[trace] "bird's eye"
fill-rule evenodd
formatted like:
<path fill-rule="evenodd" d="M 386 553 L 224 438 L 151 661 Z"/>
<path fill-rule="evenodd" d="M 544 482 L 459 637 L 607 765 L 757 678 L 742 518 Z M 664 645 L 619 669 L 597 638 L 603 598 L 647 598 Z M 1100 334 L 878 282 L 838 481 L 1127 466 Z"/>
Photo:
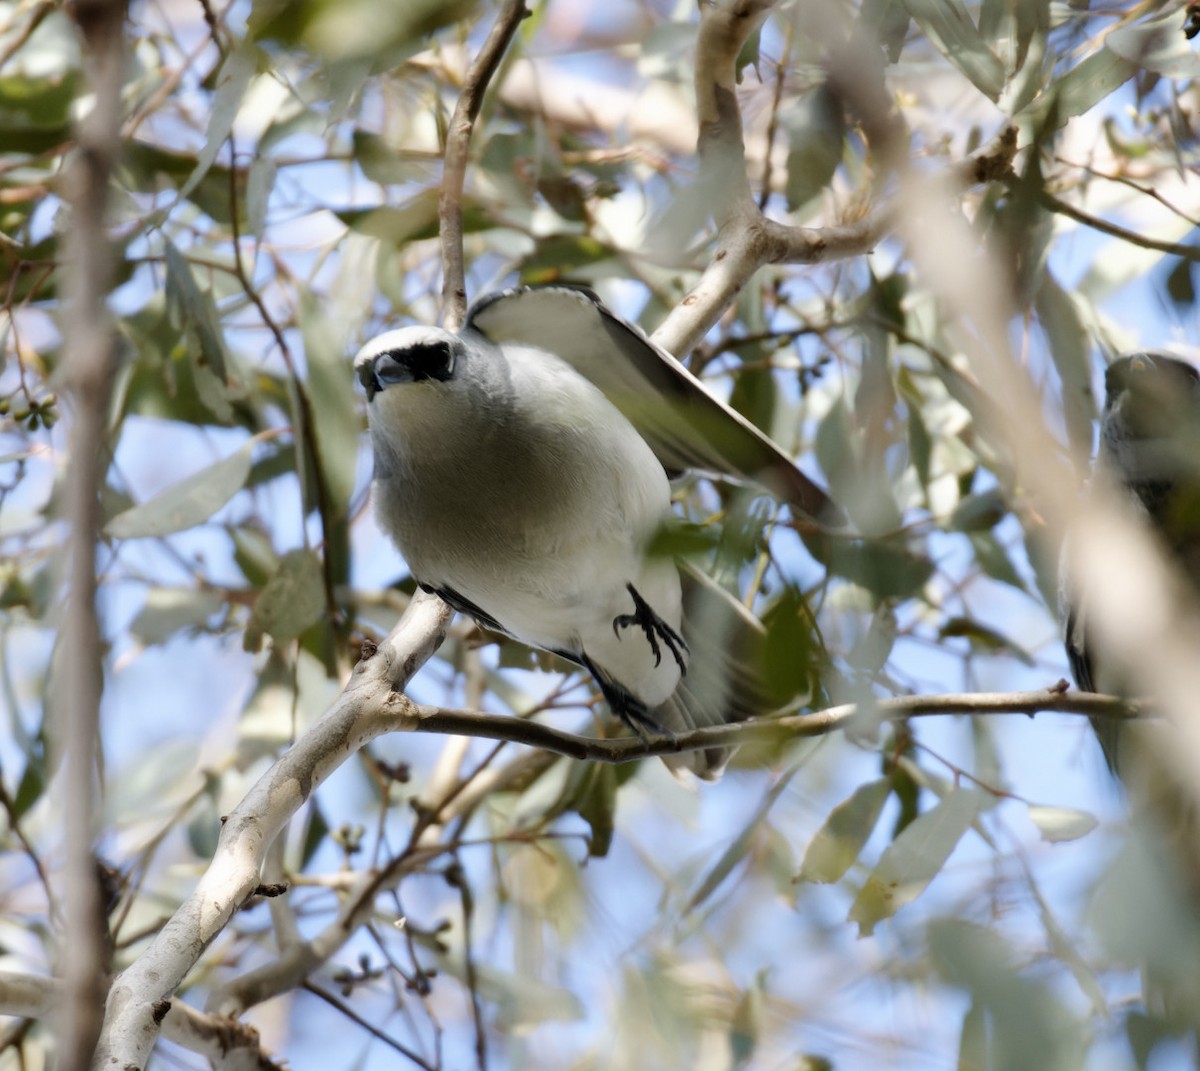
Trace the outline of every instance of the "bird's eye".
<path fill-rule="evenodd" d="M 453 375 L 455 363 L 455 348 L 450 339 L 439 339 L 420 343 L 393 354 L 397 361 L 407 367 L 413 381 L 432 380 L 445 381 Z"/>

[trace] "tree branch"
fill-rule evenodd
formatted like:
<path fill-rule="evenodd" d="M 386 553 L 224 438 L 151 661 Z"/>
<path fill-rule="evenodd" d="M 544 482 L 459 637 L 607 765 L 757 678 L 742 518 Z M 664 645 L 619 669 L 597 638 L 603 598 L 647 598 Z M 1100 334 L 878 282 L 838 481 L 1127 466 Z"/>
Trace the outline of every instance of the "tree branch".
<path fill-rule="evenodd" d="M 504 5 L 484 44 L 469 69 L 451 119 L 446 138 L 442 183 L 438 207 L 443 270 L 443 325 L 450 330 L 456 330 L 464 318 L 467 305 L 463 243 L 462 203 L 471 137 L 487 86 L 494 74 L 521 20 L 526 17 L 525 0 L 504 0 Z"/>
<path fill-rule="evenodd" d="M 64 479 L 63 514 L 70 530 L 65 549 L 66 603 L 58 637 L 60 677 L 53 706 L 52 739 L 64 792 L 61 820 L 64 831 L 64 929 L 60 946 L 63 999 L 56 1005 L 59 1066 L 65 1071 L 81 1071 L 89 1065 L 97 1041 L 108 966 L 107 924 L 93 850 L 100 810 L 97 762 L 100 755 L 99 715 L 103 676 L 103 647 L 97 609 L 96 555 L 103 516 L 99 498 L 108 458 L 107 417 L 115 363 L 115 336 L 106 304 L 113 274 L 112 256 L 106 230 L 109 181 L 120 150 L 120 114 L 126 50 L 124 39 L 125 4 L 120 0 L 79 0 L 70 10 L 80 32 L 91 107 L 76 130 L 76 148 L 67 174 L 66 197 L 72 215 L 65 239 L 65 296 L 63 389 L 73 416 Z"/>
<path fill-rule="evenodd" d="M 1193 262 L 1200 262 L 1200 246 L 1159 240 L 1120 226 L 1088 213 L 1055 196 L 1043 187 L 1037 191 L 1037 199 L 1042 206 L 1052 212 L 1063 215 L 1091 229 L 1136 246 L 1183 258 Z"/>
<path fill-rule="evenodd" d="M 718 227 L 717 248 L 709 265 L 681 303 L 660 324 L 651 337 L 669 352 L 682 357 L 697 345 L 755 273 L 766 264 L 814 264 L 866 254 L 894 227 L 897 207 L 894 198 L 883 202 L 858 221 L 818 229 L 789 226 L 767 218 L 751 194 L 741 122 L 736 95 L 737 60 L 746 41 L 762 22 L 775 0 L 721 0 L 703 7 L 697 47 L 696 92 L 699 132 L 697 150 L 701 166 L 699 182 L 714 206 L 713 215 Z M 1017 130 L 1010 126 L 990 143 L 950 170 L 957 183 L 971 186 L 1008 175 L 1017 146 Z"/>
<path fill-rule="evenodd" d="M 1010 693 L 972 693 L 884 698 L 870 704 L 844 704 L 813 712 L 714 726 L 644 741 L 636 737 L 604 739 L 583 736 L 535 722 L 509 716 L 415 705 L 413 731 L 462 735 L 527 745 L 580 761 L 621 764 L 647 758 L 762 741 L 782 742 L 788 739 L 822 736 L 842 730 L 909 718 L 954 715 L 980 715 L 1066 713 L 1109 718 L 1130 719 L 1144 716 L 1150 709 L 1147 704 L 1128 702 L 1114 697 L 1056 689 Z"/>
<path fill-rule="evenodd" d="M 162 1033 L 165 1038 L 206 1057 L 218 1071 L 279 1071 L 280 1067 L 265 1054 L 260 1046 L 258 1032 L 251 1026 L 231 1018 L 210 1015 L 199 1011 L 179 1000 L 157 1006 Z M 62 998 L 63 986 L 55 979 L 47 976 L 13 972 L 0 972 L 0 1014 L 38 1020 L 51 1014 Z"/>
<path fill-rule="evenodd" d="M 440 644 L 450 611 L 438 597 L 418 592 L 395 628 L 374 654 L 358 663 L 339 699 L 324 716 L 264 774 L 224 822 L 217 850 L 209 867 L 193 891 L 138 959 L 114 980 L 108 998 L 104 1028 L 95 1064 L 96 1071 L 109 1071 L 114 1065 L 126 1071 L 144 1067 L 158 1031 L 154 1009 L 169 999 L 204 950 L 259 883 L 260 868 L 271 841 L 320 783 L 367 742 L 386 732 L 413 727 L 413 705 L 398 691 Z"/>

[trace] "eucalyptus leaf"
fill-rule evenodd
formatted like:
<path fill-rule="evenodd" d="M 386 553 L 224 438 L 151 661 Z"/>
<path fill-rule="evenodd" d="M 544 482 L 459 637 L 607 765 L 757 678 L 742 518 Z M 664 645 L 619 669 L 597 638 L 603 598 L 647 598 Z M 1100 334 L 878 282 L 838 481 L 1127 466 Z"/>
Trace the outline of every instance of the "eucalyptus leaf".
<path fill-rule="evenodd" d="M 891 781 L 884 779 L 860 785 L 849 798 L 836 806 L 808 845 L 796 881 L 827 883 L 838 881 L 858 858 L 877 823 L 885 803 L 891 792 Z"/>
<path fill-rule="evenodd" d="M 879 862 L 851 906 L 848 919 L 859 924 L 860 936 L 869 936 L 879 922 L 889 918 L 920 895 L 938 874 L 961 839 L 982 811 L 993 805 L 993 800 L 981 791 L 957 788 L 908 825 L 885 850 Z"/>
<path fill-rule="evenodd" d="M 162 644 L 181 630 L 206 627 L 211 619 L 223 609 L 225 602 L 220 592 L 210 589 L 153 587 L 148 593 L 145 603 L 129 626 L 131 633 L 147 644 Z"/>
<path fill-rule="evenodd" d="M 319 556 L 311 549 L 301 548 L 286 553 L 256 600 L 244 642 L 248 650 L 256 650 L 264 633 L 270 635 L 278 644 L 294 639 L 318 621 L 326 610 L 322 568 Z"/>
<path fill-rule="evenodd" d="M 1085 836 L 1097 827 L 1098 819 L 1088 812 L 1072 808 L 1043 805 L 1029 805 L 1027 812 L 1044 839 L 1052 843 L 1057 843 L 1075 840 Z"/>
<path fill-rule="evenodd" d="M 116 539 L 164 536 L 189 529 L 208 520 L 245 485 L 250 473 L 253 452 L 259 438 L 252 438 L 230 456 L 171 486 L 147 502 L 124 511 L 109 520 L 104 529 L 106 536 Z"/>
<path fill-rule="evenodd" d="M 913 20 L 925 31 L 931 43 L 981 91 L 992 100 L 997 100 L 1004 87 L 1006 76 L 1003 64 L 991 50 L 971 19 L 966 6 L 957 0 L 906 0 L 908 11 Z"/>

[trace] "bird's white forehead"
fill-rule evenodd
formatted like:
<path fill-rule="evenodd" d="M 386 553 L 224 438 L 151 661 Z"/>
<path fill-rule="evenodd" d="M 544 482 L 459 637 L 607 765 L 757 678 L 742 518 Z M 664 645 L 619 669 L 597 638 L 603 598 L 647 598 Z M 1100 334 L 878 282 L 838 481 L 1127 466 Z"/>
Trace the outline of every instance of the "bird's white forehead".
<path fill-rule="evenodd" d="M 453 341 L 456 337 L 453 333 L 437 327 L 424 325 L 414 325 L 389 331 L 373 338 L 364 344 L 355 357 L 353 366 L 356 370 L 382 353 L 390 351 L 407 349 L 416 346 L 446 341 Z"/>

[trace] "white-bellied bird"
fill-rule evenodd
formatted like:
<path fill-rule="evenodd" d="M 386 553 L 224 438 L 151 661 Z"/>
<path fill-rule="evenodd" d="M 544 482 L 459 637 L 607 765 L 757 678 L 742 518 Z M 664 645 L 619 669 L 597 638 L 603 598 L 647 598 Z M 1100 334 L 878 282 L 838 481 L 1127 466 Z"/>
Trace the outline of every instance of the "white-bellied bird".
<path fill-rule="evenodd" d="M 769 683 L 761 680 L 762 626 L 734 597 L 650 546 L 671 517 L 669 477 L 688 469 L 757 484 L 789 504 L 795 513 L 832 528 L 845 523 L 840 511 L 773 441 L 705 389 L 681 364 L 585 289 L 557 285 L 506 290 L 475 303 L 459 332 L 417 325 L 387 332 L 365 344 L 355 359 L 355 373 L 366 391 L 375 465 L 373 491 L 379 523 L 396 544 L 418 583 L 482 625 L 586 668 L 613 711 L 637 732 L 674 732 L 746 718 L 780 705 Z M 716 775 L 728 754 L 721 748 L 670 762 L 709 778 Z"/>

